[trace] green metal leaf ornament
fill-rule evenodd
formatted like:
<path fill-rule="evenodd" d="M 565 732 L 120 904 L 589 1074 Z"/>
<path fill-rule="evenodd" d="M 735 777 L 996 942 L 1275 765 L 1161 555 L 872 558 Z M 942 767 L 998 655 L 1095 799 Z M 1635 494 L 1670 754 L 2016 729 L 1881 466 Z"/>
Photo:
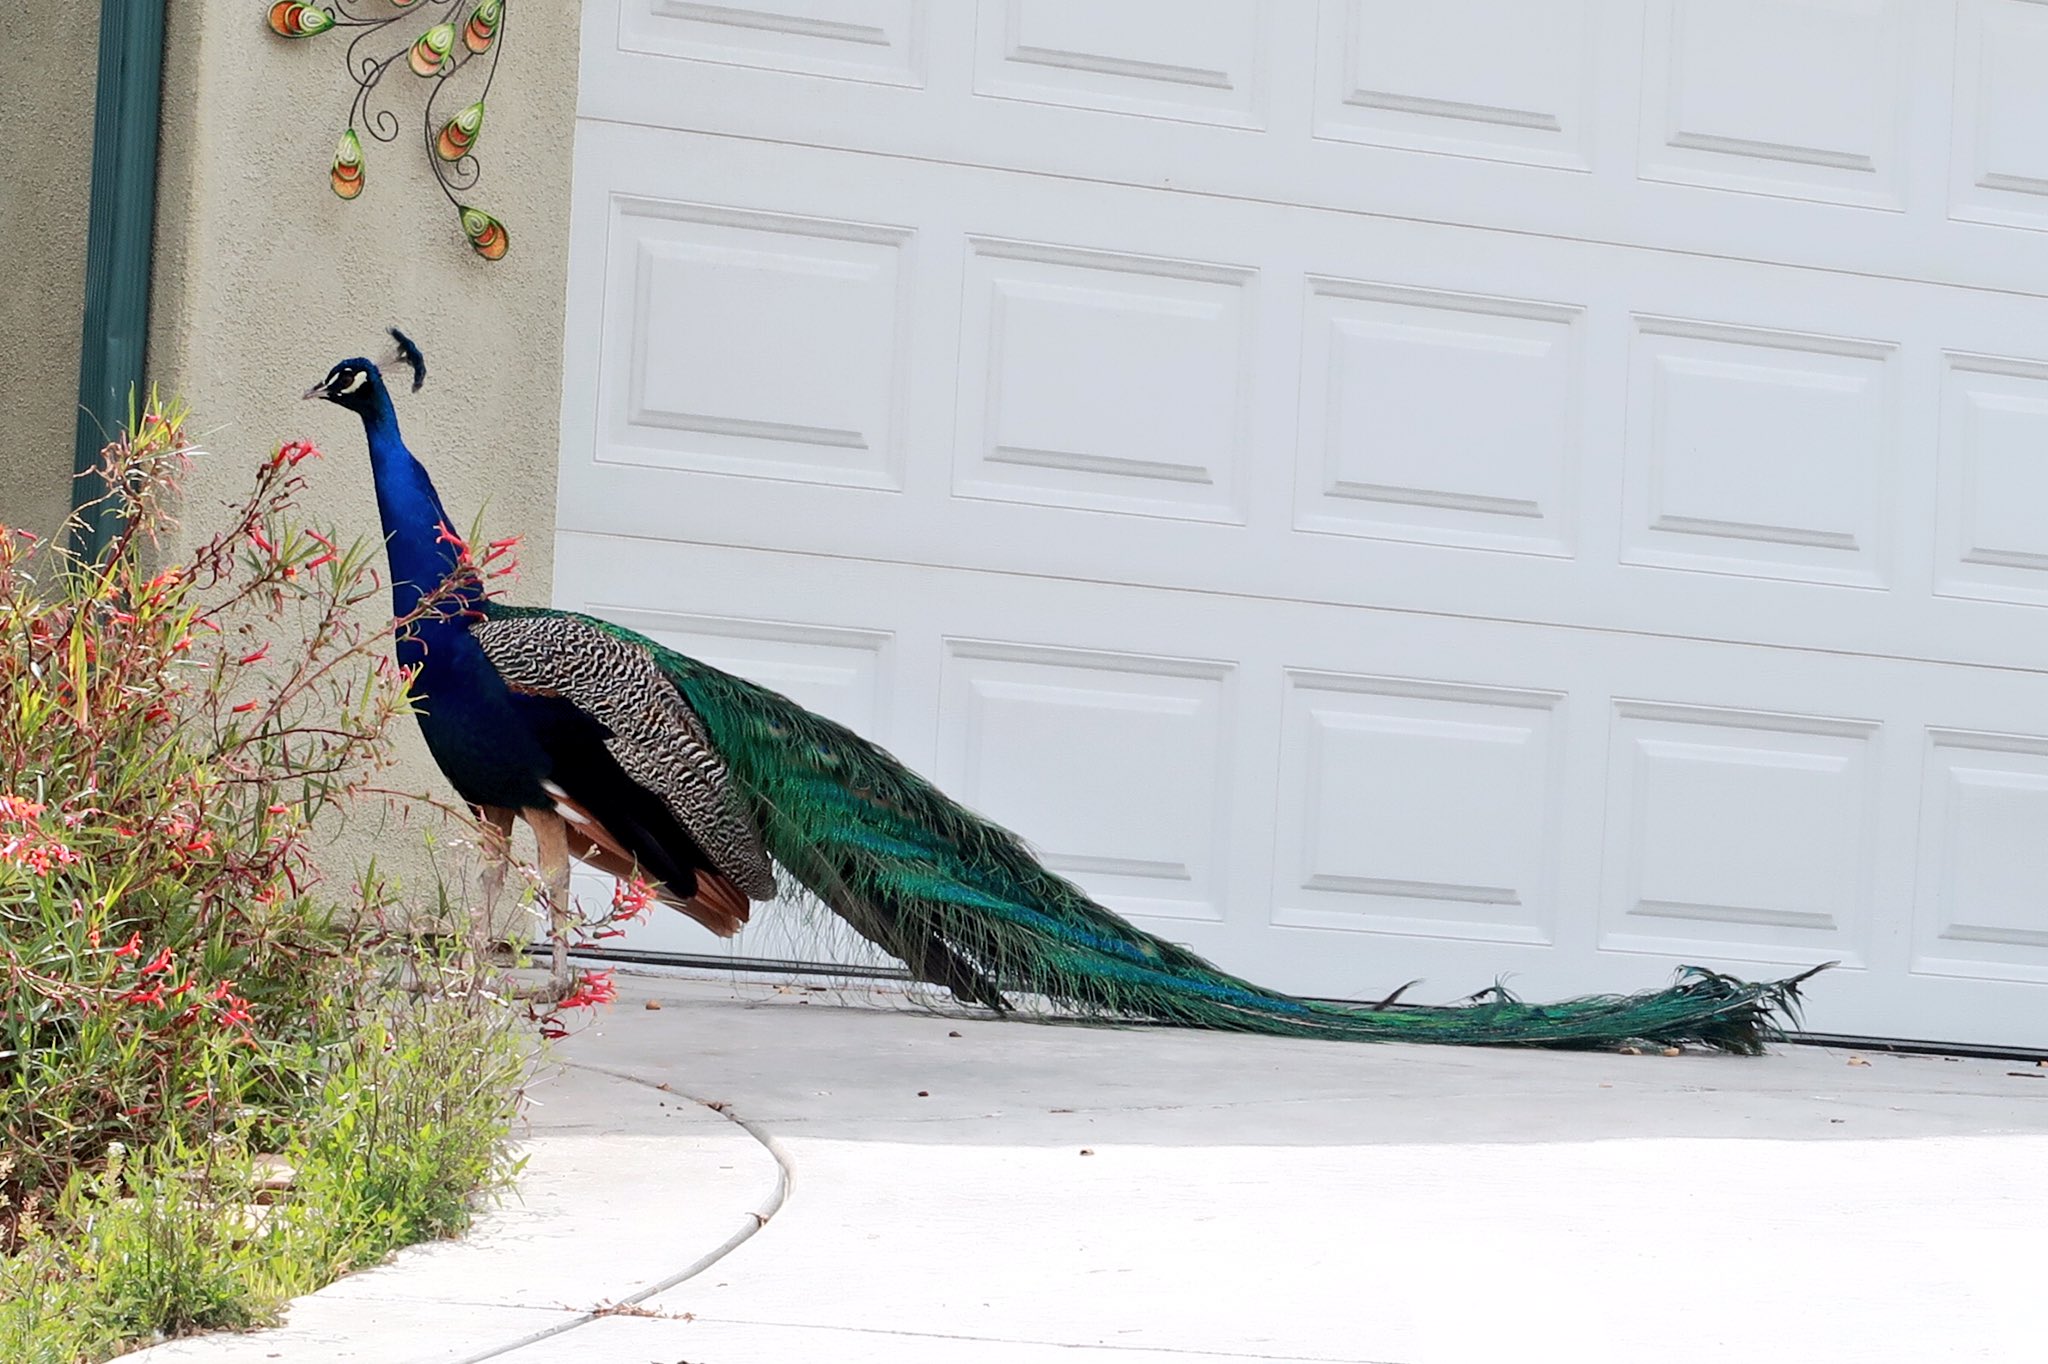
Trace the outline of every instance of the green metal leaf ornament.
<path fill-rule="evenodd" d="M 473 249 L 486 260 L 496 261 L 502 259 L 509 249 L 509 234 L 501 221 L 486 211 L 465 206 L 460 206 L 461 226 Z"/>
<path fill-rule="evenodd" d="M 272 30 L 282 36 L 289 38 L 310 37 L 327 31 L 336 26 L 336 16 L 332 11 L 292 0 L 279 0 L 269 8 L 268 21 Z"/>
<path fill-rule="evenodd" d="M 441 76 L 452 70 L 451 54 L 455 44 L 456 32 L 454 24 L 444 22 L 429 29 L 413 44 L 408 54 L 408 62 L 414 72 L 424 78 Z"/>
<path fill-rule="evenodd" d="M 463 33 L 464 44 L 472 54 L 480 54 L 486 51 L 494 42 L 503 18 L 503 0 L 481 0 L 465 26 Z"/>
<path fill-rule="evenodd" d="M 343 200 L 352 200 L 361 194 L 365 186 L 364 152 L 356 130 L 350 127 L 343 134 L 338 143 L 330 174 L 330 183 L 334 193 Z"/>
<path fill-rule="evenodd" d="M 479 101 L 470 105 L 445 123 L 436 138 L 436 153 L 444 161 L 454 162 L 469 154 L 480 133 L 485 109 L 484 103 Z"/>

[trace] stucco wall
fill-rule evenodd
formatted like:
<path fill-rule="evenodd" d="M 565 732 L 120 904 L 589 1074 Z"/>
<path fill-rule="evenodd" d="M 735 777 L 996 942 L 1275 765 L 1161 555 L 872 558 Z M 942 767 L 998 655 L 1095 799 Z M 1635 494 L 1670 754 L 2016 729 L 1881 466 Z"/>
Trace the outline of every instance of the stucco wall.
<path fill-rule="evenodd" d="M 10 6 L 0 47 L 0 144 L 7 161 L 0 173 L 0 413 L 5 413 L 5 435 L 0 437 L 0 522 L 48 533 L 68 514 L 80 350 L 99 15 L 99 0 L 82 3 Z"/>
<path fill-rule="evenodd" d="M 344 32 L 290 42 L 268 32 L 262 3 L 171 0 L 149 370 L 157 384 L 188 399 L 209 452 L 192 476 L 186 521 L 196 530 L 211 506 L 246 487 L 253 465 L 285 438 L 310 437 L 326 454 L 301 466 L 311 479 L 310 506 L 346 538 L 380 534 L 360 424 L 341 408 L 299 398 L 338 359 L 388 350 L 383 328 L 396 323 L 421 343 L 430 379 L 421 393 L 396 393 L 407 443 L 432 472 L 452 515 L 465 527 L 481 508 L 490 537 L 523 535 L 522 572 L 512 599 L 545 603 L 550 589 L 579 8 L 573 4 L 512 6 L 479 150 L 484 175 L 471 200 L 508 222 L 513 245 L 506 259 L 487 263 L 469 249 L 425 162 L 418 131 L 427 84 L 399 67 L 385 81 L 404 132 L 392 145 L 369 141 L 365 193 L 346 203 L 328 189 L 328 167 L 354 91 L 343 69 Z M 396 782 L 447 796 L 410 724 L 400 727 L 406 766 Z M 354 830 L 360 851 L 381 841 L 367 820 Z"/>

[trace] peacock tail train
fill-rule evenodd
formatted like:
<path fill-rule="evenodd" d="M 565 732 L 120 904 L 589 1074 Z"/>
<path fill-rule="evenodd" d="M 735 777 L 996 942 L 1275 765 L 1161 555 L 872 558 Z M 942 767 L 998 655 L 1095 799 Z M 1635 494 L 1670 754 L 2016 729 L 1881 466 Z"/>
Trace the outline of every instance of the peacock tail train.
<path fill-rule="evenodd" d="M 1696 1044 L 1727 1052 L 1755 1055 L 1797 1017 L 1801 984 L 1813 971 L 1774 982 L 1752 982 L 1689 966 L 1665 989 L 1532 1005 L 1495 986 L 1454 1007 L 1341 1004 L 1286 996 L 1222 972 L 1192 952 L 1134 926 L 1040 863 L 1014 834 L 959 805 L 873 743 L 779 695 L 594 617 L 491 603 L 484 610 L 491 621 L 555 617 L 581 622 L 649 654 L 699 718 L 754 819 L 767 852 L 802 888 L 922 981 L 949 989 L 959 999 L 1001 1011 L 1030 1000 L 1085 1017 L 1295 1037 L 1566 1048 Z"/>

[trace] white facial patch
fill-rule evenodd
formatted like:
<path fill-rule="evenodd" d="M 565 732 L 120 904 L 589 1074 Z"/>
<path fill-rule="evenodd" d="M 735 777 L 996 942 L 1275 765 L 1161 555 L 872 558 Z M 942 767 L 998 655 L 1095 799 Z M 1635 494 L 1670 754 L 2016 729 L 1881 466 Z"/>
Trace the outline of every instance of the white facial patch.
<path fill-rule="evenodd" d="M 367 371 L 360 370 L 355 372 L 349 382 L 337 391 L 341 394 L 351 394 L 359 388 L 367 381 Z"/>

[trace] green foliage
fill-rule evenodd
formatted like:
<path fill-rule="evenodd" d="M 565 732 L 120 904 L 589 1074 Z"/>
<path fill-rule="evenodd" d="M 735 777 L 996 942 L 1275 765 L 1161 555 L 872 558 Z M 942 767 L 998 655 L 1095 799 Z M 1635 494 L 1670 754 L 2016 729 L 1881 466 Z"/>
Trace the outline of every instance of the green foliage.
<path fill-rule="evenodd" d="M 299 462 L 318 452 L 294 442 L 259 464 L 252 490 L 213 537 L 166 564 L 175 478 L 191 456 L 181 410 L 153 402 L 106 452 L 104 474 L 121 533 L 90 563 L 0 526 L 0 1360 L 75 1364 L 160 1335 L 260 1323 L 284 1300 L 411 1241 L 461 1230 L 476 1192 L 507 1174 L 503 1148 L 525 1062 L 517 1018 L 487 989 L 479 946 L 458 931 L 430 956 L 379 927 L 392 903 L 375 881 L 337 898 L 321 886 L 311 853 L 314 828 L 352 808 L 388 762 L 384 729 L 407 708 L 377 607 L 369 550 L 341 547 L 295 520 Z M 280 1160 L 297 1171 L 289 1191 L 262 1205 L 253 1171 Z M 423 987 L 400 991 L 387 978 L 407 973 Z"/>

